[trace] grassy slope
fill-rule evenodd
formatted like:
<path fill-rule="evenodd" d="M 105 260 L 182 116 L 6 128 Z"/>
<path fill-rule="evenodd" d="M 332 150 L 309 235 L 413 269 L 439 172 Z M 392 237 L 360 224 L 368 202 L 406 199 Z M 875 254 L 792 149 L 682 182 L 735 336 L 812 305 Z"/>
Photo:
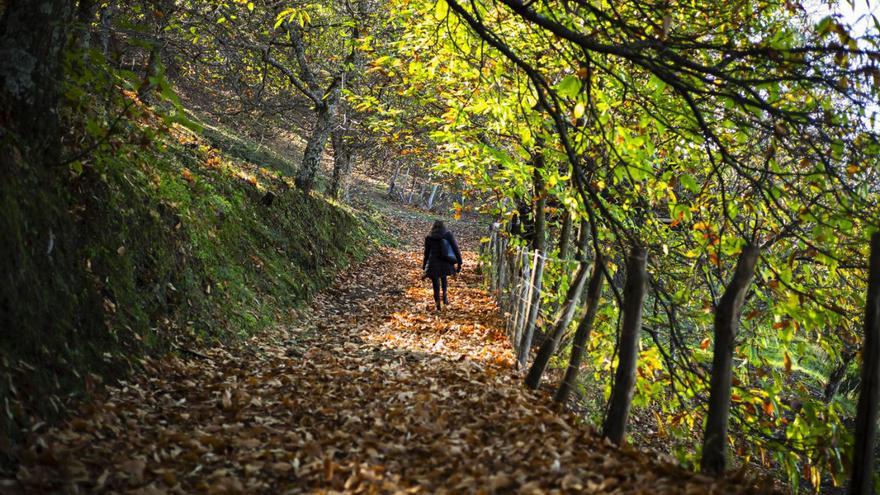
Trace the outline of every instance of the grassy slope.
<path fill-rule="evenodd" d="M 363 255 L 373 242 L 354 212 L 317 196 L 302 194 L 276 172 L 242 160 L 240 154 L 214 149 L 208 140 L 181 128 L 167 129 L 148 113 L 136 123 L 130 123 L 113 145 L 90 157 L 80 174 L 61 169 L 60 186 L 44 198 L 27 201 L 36 180 L 4 181 L 0 186 L 8 213 L 0 227 L 4 254 L 8 254 L 18 280 L 33 280 L 26 290 L 2 288 L 3 321 L 9 326 L 0 339 L 0 399 L 7 412 L 0 416 L 0 458 L 15 459 L 15 439 L 38 420 L 62 413 L 67 402 L 102 380 L 120 377 L 137 366 L 140 356 L 244 337 L 295 315 L 290 311 L 332 280 L 335 273 Z M 47 256 L 43 245 L 34 247 L 28 237 L 41 237 L 48 232 L 58 247 Z M 45 204 L 57 204 L 57 212 L 41 212 Z M 64 283 L 54 282 L 61 269 Z M 19 162 L 19 171 L 27 171 L 27 165 Z M 264 200 L 271 191 L 271 205 Z"/>

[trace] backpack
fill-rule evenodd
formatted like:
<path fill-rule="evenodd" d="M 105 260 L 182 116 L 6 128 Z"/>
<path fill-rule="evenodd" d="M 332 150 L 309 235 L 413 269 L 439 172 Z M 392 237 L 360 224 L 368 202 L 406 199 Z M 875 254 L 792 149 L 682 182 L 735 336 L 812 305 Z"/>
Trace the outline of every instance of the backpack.
<path fill-rule="evenodd" d="M 450 242 L 444 237 L 440 239 L 440 247 L 441 259 L 449 263 L 453 264 L 457 263 L 457 258 Z"/>

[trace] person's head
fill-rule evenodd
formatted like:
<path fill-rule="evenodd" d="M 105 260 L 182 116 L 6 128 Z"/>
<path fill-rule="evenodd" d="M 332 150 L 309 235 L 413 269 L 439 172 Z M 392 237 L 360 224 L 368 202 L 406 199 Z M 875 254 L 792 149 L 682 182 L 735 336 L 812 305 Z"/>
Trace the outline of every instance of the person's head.
<path fill-rule="evenodd" d="M 443 220 L 435 220 L 431 229 L 431 235 L 441 235 L 446 232 L 446 229 Z"/>

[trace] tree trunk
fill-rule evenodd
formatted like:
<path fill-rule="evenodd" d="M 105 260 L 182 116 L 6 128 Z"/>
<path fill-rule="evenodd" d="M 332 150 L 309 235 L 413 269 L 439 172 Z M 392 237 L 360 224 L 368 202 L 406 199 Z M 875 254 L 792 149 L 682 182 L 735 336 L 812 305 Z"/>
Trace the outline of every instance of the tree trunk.
<path fill-rule="evenodd" d="M 837 394 L 843 380 L 846 376 L 846 372 L 851 362 L 856 356 L 856 352 L 849 352 L 844 354 L 842 362 L 837 368 L 835 368 L 829 376 L 824 389 L 824 400 L 826 404 L 830 403 Z"/>
<path fill-rule="evenodd" d="M 588 220 L 583 218 L 579 230 L 576 253 L 575 254 L 575 258 L 579 261 L 585 261 L 589 259 L 589 243 L 591 236 L 591 228 Z"/>
<path fill-rule="evenodd" d="M 563 220 L 563 222 L 560 233 L 559 250 L 559 258 L 564 260 L 570 258 L 571 254 L 571 242 L 573 227 L 573 216 L 571 212 L 565 209 Z"/>
<path fill-rule="evenodd" d="M 426 204 L 428 210 L 431 210 L 433 208 L 433 204 L 436 196 L 436 194 L 439 188 L 439 185 L 435 184 L 432 188 L 431 194 L 430 194 Z"/>
<path fill-rule="evenodd" d="M 514 346 L 517 352 L 517 358 L 519 358 L 523 333 L 528 315 L 529 308 L 532 297 L 532 290 L 534 286 L 534 275 L 536 272 L 538 261 L 538 257 L 535 253 L 533 262 L 530 264 L 529 260 L 530 256 L 528 251 L 522 250 L 521 258 L 522 270 L 522 274 L 519 291 L 515 299 L 515 303 L 517 308 L 516 313 L 514 339 Z"/>
<path fill-rule="evenodd" d="M 538 152 L 533 156 L 534 164 L 533 176 L 535 200 L 534 219 L 534 228 L 533 246 L 538 255 L 538 261 L 535 272 L 532 296 L 529 302 L 529 310 L 520 345 L 518 360 L 521 369 L 526 366 L 534 334 L 535 326 L 540 309 L 544 262 L 546 255 L 545 236 L 546 220 L 546 203 L 545 186 L 542 174 L 544 163 L 543 155 Z"/>
<path fill-rule="evenodd" d="M 411 183 L 410 185 L 408 197 L 407 196 L 406 203 L 408 204 L 412 204 L 412 202 L 415 191 L 417 181 L 417 177 L 416 175 L 412 175 Z"/>
<path fill-rule="evenodd" d="M 759 252 L 756 246 L 746 246 L 741 253 L 733 276 L 719 302 L 715 312 L 715 337 L 712 370 L 710 381 L 710 396 L 704 436 L 701 463 L 701 470 L 705 473 L 719 475 L 724 472 L 726 465 L 727 428 L 729 419 L 732 375 L 732 355 L 742 306 L 752 280 Z"/>
<path fill-rule="evenodd" d="M 534 173 L 534 184 L 536 200 L 534 213 L 535 223 L 534 249 L 538 250 L 542 255 L 546 255 L 546 201 L 545 186 L 541 170 L 543 167 L 543 158 L 539 154 L 536 158 L 536 165 Z"/>
<path fill-rule="evenodd" d="M 849 491 L 853 495 L 873 494 L 874 453 L 877 425 L 878 401 L 880 397 L 880 233 L 873 233 L 871 240 L 867 293 L 865 310 L 864 329 L 865 333 L 862 348 L 862 360 L 861 389 L 858 401 L 853 452 L 853 468 Z"/>
<path fill-rule="evenodd" d="M 500 302 L 504 303 L 506 298 L 509 293 L 508 286 L 508 280 L 507 275 L 510 270 L 509 265 L 510 260 L 508 259 L 507 252 L 507 239 L 499 235 L 498 238 L 499 242 L 498 251 L 499 256 L 498 261 L 498 280 L 499 292 L 498 297 Z"/>
<path fill-rule="evenodd" d="M 341 130 L 331 132 L 331 138 L 334 154 L 334 165 L 330 193 L 331 197 L 347 201 L 348 197 L 349 180 L 352 168 L 352 152 L 350 146 L 345 141 L 345 133 Z"/>
<path fill-rule="evenodd" d="M 77 7 L 76 16 L 76 24 L 73 36 L 73 45 L 82 50 L 86 50 L 90 48 L 91 44 L 91 24 L 95 17 L 97 6 L 95 0 L 80 0 Z"/>
<path fill-rule="evenodd" d="M 502 242 L 502 238 L 497 232 L 493 232 L 493 238 L 494 242 L 492 246 L 492 253 L 493 263 L 492 270 L 490 274 L 491 284 L 491 288 L 498 300 L 501 301 L 502 299 L 504 288 L 502 280 L 502 276 L 504 260 Z"/>
<path fill-rule="evenodd" d="M 618 363 L 607 415 L 603 429 L 603 436 L 618 445 L 623 441 L 635 383 L 640 338 L 643 302 L 645 296 L 647 283 L 646 264 L 647 252 L 644 247 L 634 246 L 627 261 L 626 281 L 624 289 L 623 316 L 618 355 Z"/>
<path fill-rule="evenodd" d="M 586 264 L 581 263 L 573 282 L 568 291 L 562 309 L 551 334 L 544 340 L 530 369 L 524 382 L 529 388 L 537 389 L 540 384 L 542 376 L 551 357 L 556 351 L 559 342 L 572 320 L 586 280 L 588 270 Z"/>
<path fill-rule="evenodd" d="M 601 295 L 602 281 L 604 277 L 603 269 L 604 261 L 598 254 L 595 258 L 587 290 L 586 312 L 576 330 L 573 341 L 569 364 L 564 377 L 554 397 L 554 401 L 564 403 L 567 399 L 576 382 L 581 363 L 597 311 L 599 299 Z"/>
<path fill-rule="evenodd" d="M 295 182 L 298 188 L 305 192 L 309 192 L 314 188 L 318 171 L 326 144 L 331 131 L 335 110 L 336 100 L 338 96 L 338 88 L 332 92 L 337 96 L 330 95 L 324 103 L 316 109 L 316 119 L 315 126 L 308 140 L 300 167 L 295 178 Z"/>
<path fill-rule="evenodd" d="M 61 56 L 65 44 L 71 16 L 72 2 L 60 0 L 25 0 L 6 4 L 2 13 L 0 31 L 0 124 L 10 126 L 30 147 L 29 152 L 55 160 L 58 155 L 57 139 L 60 135 L 56 108 L 60 92 L 61 74 L 62 69 Z"/>
<path fill-rule="evenodd" d="M 113 19 L 115 12 L 115 7 L 114 2 L 111 1 L 102 6 L 100 12 L 100 27 L 99 27 L 101 46 L 104 58 L 109 60 L 109 52 L 111 40 L 111 30 Z"/>
<path fill-rule="evenodd" d="M 401 162 L 395 169 L 394 173 L 393 173 L 389 183 L 388 191 L 387 193 L 389 197 L 393 197 L 396 187 L 396 182 L 403 165 Z"/>
<path fill-rule="evenodd" d="M 66 168 L 61 167 L 61 137 L 58 106 L 61 87 L 64 80 L 62 59 L 71 25 L 74 3 L 63 0 L 18 0 L 0 5 L 0 168 L 3 172 L 0 188 L 0 325 L 5 339 L 4 350 L 15 350 L 14 357 L 40 365 L 40 379 L 33 382 L 36 388 L 23 390 L 21 407 L 7 408 L 0 419 L 0 433 L 4 446 L 0 448 L 0 466 L 12 465 L 21 459 L 13 458 L 16 444 L 23 439 L 37 418 L 48 419 L 57 418 L 59 411 L 45 397 L 74 389 L 81 381 L 80 371 L 100 371 L 102 364 L 99 345 L 108 337 L 94 276 L 85 271 L 84 261 L 90 255 L 83 250 L 82 234 L 70 210 L 69 180 Z M 17 387 L 22 372 L 13 371 L 0 386 L 0 396 L 7 397 L 12 383 Z M 75 362 L 92 366 L 54 366 L 50 364 Z M 47 356 L 53 360 L 41 362 Z"/>
<path fill-rule="evenodd" d="M 149 56 L 143 79 L 138 90 L 138 99 L 147 104 L 150 104 L 150 94 L 155 87 L 154 80 L 161 76 L 161 51 L 158 42 L 151 43 Z"/>

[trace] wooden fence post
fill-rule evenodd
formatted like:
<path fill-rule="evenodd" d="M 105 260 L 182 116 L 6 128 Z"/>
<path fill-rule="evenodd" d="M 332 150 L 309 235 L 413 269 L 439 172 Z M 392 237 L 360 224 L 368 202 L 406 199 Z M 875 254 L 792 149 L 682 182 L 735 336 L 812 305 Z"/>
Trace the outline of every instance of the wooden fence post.
<path fill-rule="evenodd" d="M 529 287 L 529 295 L 526 300 L 527 308 L 525 323 L 518 349 L 518 361 L 520 369 L 525 368 L 527 363 L 535 327 L 539 311 L 541 306 L 542 284 L 543 272 L 545 257 L 540 250 L 535 250 L 535 262 Z"/>
<path fill-rule="evenodd" d="M 528 261 L 528 251 L 523 250 L 524 260 L 524 265 L 527 271 L 523 275 L 522 280 L 526 285 L 522 289 L 519 297 L 517 303 L 519 307 L 514 346 L 518 357 L 519 356 L 522 337 L 531 304 L 530 303 L 534 286 L 534 278 L 538 261 L 538 253 L 536 250 L 533 260 L 530 271 Z"/>
<path fill-rule="evenodd" d="M 544 340 L 526 377 L 525 383 L 529 388 L 537 389 L 540 384 L 542 377 L 551 357 L 555 353 L 560 340 L 573 318 L 587 277 L 588 269 L 585 263 L 581 262 L 572 284 L 568 290 L 558 318 L 551 333 Z"/>
<path fill-rule="evenodd" d="M 504 237 L 500 237 L 498 249 L 498 283 L 499 289 L 497 298 L 499 303 L 503 302 L 505 295 L 505 290 L 507 286 L 506 273 L 507 269 L 506 250 L 507 239 Z"/>

